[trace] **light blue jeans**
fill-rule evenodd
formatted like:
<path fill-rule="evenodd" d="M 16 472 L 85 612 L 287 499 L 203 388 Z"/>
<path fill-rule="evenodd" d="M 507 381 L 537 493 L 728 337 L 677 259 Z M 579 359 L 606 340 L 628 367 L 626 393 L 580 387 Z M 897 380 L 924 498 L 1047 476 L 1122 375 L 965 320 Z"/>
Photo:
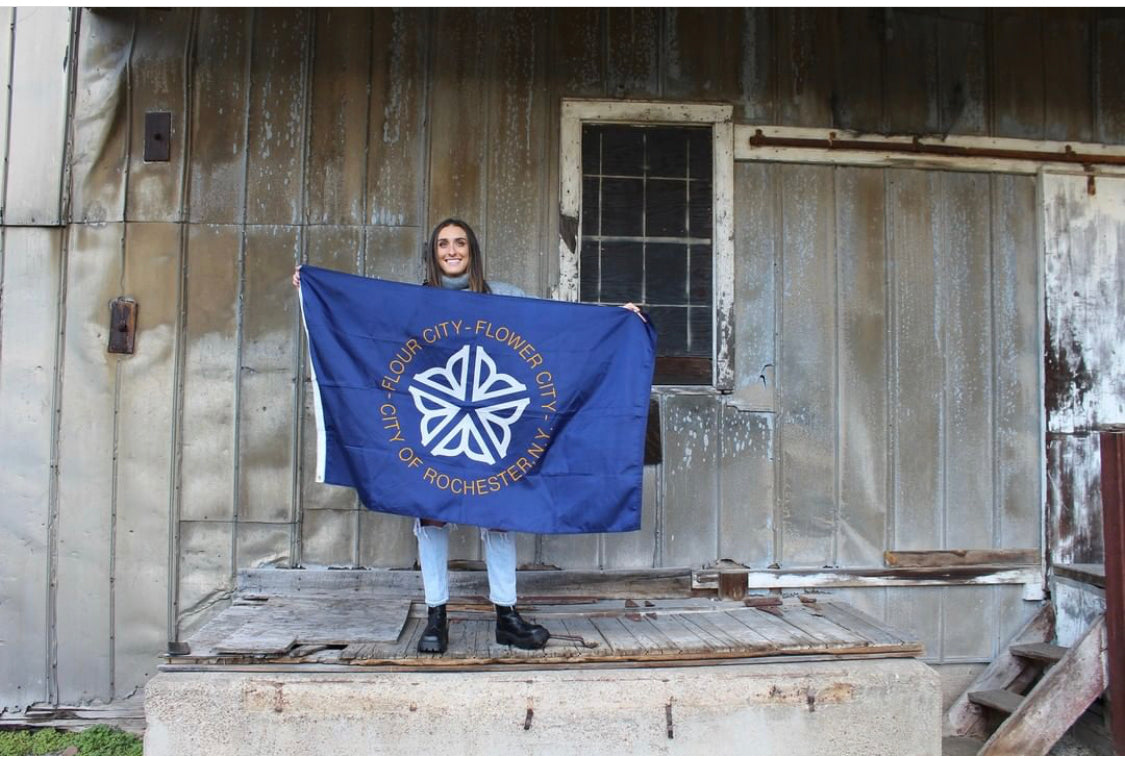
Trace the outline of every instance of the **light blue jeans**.
<path fill-rule="evenodd" d="M 427 605 L 431 607 L 446 604 L 449 597 L 448 570 L 449 536 L 452 525 L 448 523 L 441 527 L 424 525 L 416 519 L 414 525 L 414 532 L 418 541 L 419 558 Z M 503 606 L 514 606 L 516 602 L 516 540 L 512 532 L 481 529 L 481 536 L 485 546 L 485 554 L 491 603 Z"/>

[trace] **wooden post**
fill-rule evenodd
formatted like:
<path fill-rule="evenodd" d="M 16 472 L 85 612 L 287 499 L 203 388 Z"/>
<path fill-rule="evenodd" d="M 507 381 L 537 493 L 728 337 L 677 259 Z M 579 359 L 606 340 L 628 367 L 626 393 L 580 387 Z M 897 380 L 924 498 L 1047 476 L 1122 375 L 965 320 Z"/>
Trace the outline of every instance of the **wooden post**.
<path fill-rule="evenodd" d="M 1108 682 L 1111 730 L 1115 754 L 1125 754 L 1125 432 L 1103 431 L 1100 436 L 1102 461 L 1101 466 L 1102 502 L 1104 536 L 1106 615 L 1108 643 Z"/>

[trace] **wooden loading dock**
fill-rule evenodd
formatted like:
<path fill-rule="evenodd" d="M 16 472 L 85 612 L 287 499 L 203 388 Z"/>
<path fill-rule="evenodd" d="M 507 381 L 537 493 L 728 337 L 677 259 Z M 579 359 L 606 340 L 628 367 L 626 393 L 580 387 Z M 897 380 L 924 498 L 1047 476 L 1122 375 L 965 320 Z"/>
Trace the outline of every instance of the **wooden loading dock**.
<path fill-rule="evenodd" d="M 146 693 L 146 753 L 237 753 L 245 745 L 260 753 L 440 753 L 456 749 L 460 753 L 940 753 L 940 691 L 937 673 L 916 659 L 925 653 L 921 642 L 826 594 L 776 593 L 727 600 L 692 587 L 692 571 L 521 572 L 521 612 L 559 635 L 537 652 L 497 645 L 483 571 L 451 571 L 449 647 L 444 655 L 421 654 L 415 649 L 426 620 L 418 572 L 389 570 L 246 570 L 231 605 L 171 651 Z M 433 730 L 437 718 L 456 742 L 434 745 Z M 886 718 L 889 709 L 903 712 L 898 719 Z"/>

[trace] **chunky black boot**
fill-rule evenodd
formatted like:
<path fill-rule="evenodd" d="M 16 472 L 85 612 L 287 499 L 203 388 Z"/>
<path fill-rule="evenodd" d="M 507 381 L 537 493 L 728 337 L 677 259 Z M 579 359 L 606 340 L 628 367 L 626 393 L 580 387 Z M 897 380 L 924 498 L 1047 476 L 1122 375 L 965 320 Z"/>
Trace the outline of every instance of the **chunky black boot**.
<path fill-rule="evenodd" d="M 496 627 L 496 640 L 498 644 L 505 644 L 524 649 L 540 649 L 546 645 L 550 634 L 546 628 L 540 625 L 527 622 L 519 615 L 514 606 L 507 606 L 495 605 L 497 618 Z"/>
<path fill-rule="evenodd" d="M 446 604 L 428 608 L 428 622 L 419 640 L 417 648 L 420 653 L 443 653 L 447 650 L 448 638 Z"/>

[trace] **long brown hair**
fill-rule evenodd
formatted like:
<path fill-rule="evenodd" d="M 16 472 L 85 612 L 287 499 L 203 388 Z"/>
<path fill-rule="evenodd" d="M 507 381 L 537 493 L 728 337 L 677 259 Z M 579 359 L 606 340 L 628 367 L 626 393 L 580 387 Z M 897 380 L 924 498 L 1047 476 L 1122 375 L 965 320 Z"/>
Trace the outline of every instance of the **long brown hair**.
<path fill-rule="evenodd" d="M 447 218 L 436 225 L 431 233 L 425 257 L 425 279 L 423 284 L 427 286 L 442 287 L 441 279 L 442 273 L 438 263 L 436 247 L 439 233 L 448 226 L 459 226 L 465 231 L 470 249 L 470 258 L 468 271 L 469 279 L 469 289 L 474 292 L 492 292 L 483 275 L 483 258 L 478 240 L 472 228 L 465 221 L 455 218 Z"/>

